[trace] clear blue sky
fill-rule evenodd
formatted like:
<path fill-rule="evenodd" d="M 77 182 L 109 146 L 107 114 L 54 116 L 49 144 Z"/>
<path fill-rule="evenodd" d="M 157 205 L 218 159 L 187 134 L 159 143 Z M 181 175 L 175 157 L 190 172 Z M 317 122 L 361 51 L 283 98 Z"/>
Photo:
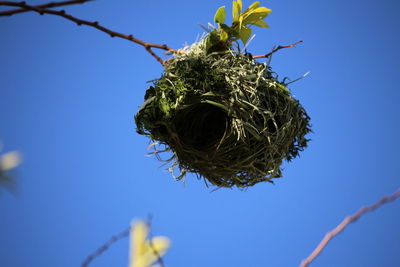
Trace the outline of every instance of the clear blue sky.
<path fill-rule="evenodd" d="M 172 239 L 172 247 L 164 259 L 167 267 L 220 267 L 297 266 L 314 248 L 326 232 L 364 204 L 369 204 L 399 188 L 398 162 L 400 145 L 399 134 L 399 83 L 400 3 L 394 0 L 371 0 L 303 1 L 273 0 L 261 2 L 274 10 L 267 20 L 272 29 L 258 31 L 248 50 L 254 54 L 265 54 L 275 45 L 288 44 L 301 39 L 305 42 L 297 47 L 277 52 L 271 66 L 282 76 L 296 78 L 310 70 L 312 75 L 291 85 L 294 94 L 303 104 L 311 117 L 314 131 L 309 148 L 290 164 L 285 164 L 284 178 L 275 181 L 277 185 L 259 184 L 245 191 L 224 189 L 213 192 L 193 176 L 188 177 L 185 184 L 174 181 L 155 158 L 145 156 L 149 140 L 135 133 L 133 117 L 141 104 L 148 81 L 160 76 L 162 68 L 142 47 L 124 40 L 114 39 L 92 28 L 79 27 L 61 18 L 30 13 L 0 19 L 0 139 L 5 143 L 5 150 L 22 150 L 25 162 L 17 169 L 19 192 L 16 196 L 0 190 L 0 267 L 62 267 L 79 266 L 86 256 L 113 235 L 125 229 L 133 218 L 146 218 L 148 214 L 153 214 L 153 235 L 166 235 Z M 172 0 L 168 1 L 98 1 L 68 8 L 69 12 L 84 19 L 97 20 L 108 27 L 151 42 L 165 43 L 175 48 L 194 41 L 203 30 L 197 25 L 212 21 L 215 10 L 222 5 L 231 6 L 231 1 Z M 334 267 L 375 266 L 394 267 L 400 265 L 400 200 L 367 215 L 332 241 L 312 266 Z M 94 267 L 128 266 L 128 240 L 124 239 L 92 263 Z"/>

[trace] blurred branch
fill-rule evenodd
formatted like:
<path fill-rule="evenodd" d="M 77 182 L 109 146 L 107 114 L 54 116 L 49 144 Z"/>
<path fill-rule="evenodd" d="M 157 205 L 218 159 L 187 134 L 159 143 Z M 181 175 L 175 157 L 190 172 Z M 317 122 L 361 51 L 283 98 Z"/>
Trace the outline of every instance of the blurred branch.
<path fill-rule="evenodd" d="M 120 233 L 112 237 L 105 243 L 99 247 L 96 251 L 89 255 L 81 265 L 81 267 L 86 267 L 96 258 L 102 254 L 109 249 L 110 246 L 122 239 L 129 236 L 130 231 L 130 227 Z"/>
<path fill-rule="evenodd" d="M 93 260 L 101 255 L 105 252 L 115 243 L 119 241 L 124 238 L 128 237 L 130 234 L 132 235 L 134 224 L 128 228 L 116 235 L 110 238 L 107 242 L 102 245 L 91 254 L 87 257 L 81 265 L 81 267 L 87 267 Z M 144 235 L 146 235 L 146 239 L 142 240 L 148 242 L 148 246 L 151 248 L 152 252 L 155 256 L 160 267 L 164 267 L 165 266 L 162 258 L 159 252 L 156 248 L 156 247 L 153 243 L 153 238 L 151 238 L 151 225 L 152 217 L 153 216 L 149 215 L 146 225 L 146 228 L 149 232 Z M 149 237 L 147 239 L 147 235 L 148 233 Z M 136 250 L 138 249 L 136 248 L 132 248 Z M 139 262 L 143 263 L 143 261 Z M 138 234 L 140 233 L 135 233 Z"/>
<path fill-rule="evenodd" d="M 9 6 L 18 7 L 26 11 L 33 11 L 38 13 L 41 15 L 47 14 L 62 17 L 75 23 L 79 26 L 84 25 L 97 29 L 113 37 L 117 37 L 131 41 L 144 47 L 146 51 L 150 53 L 155 59 L 163 65 L 165 64 L 164 60 L 163 60 L 152 51 L 152 47 L 153 48 L 164 50 L 170 53 L 174 53 L 176 50 L 169 47 L 165 44 L 157 44 L 146 42 L 142 40 L 136 38 L 132 35 L 123 34 L 109 29 L 105 27 L 100 25 L 99 21 L 89 21 L 80 19 L 66 13 L 65 10 L 60 10 L 58 11 L 45 8 L 38 6 L 33 6 L 29 5 L 24 2 L 0 1 L 0 6 Z M 77 1 L 67 1 L 65 2 L 59 2 L 59 4 L 67 5 Z M 46 5 L 57 5 L 57 3 L 50 3 Z M 5 12 L 1 12 L 0 15 L 4 13 Z"/>
<path fill-rule="evenodd" d="M 47 8 L 51 8 L 69 5 L 79 4 L 83 4 L 90 1 L 94 1 L 92 0 L 71 0 L 73 1 L 54 2 L 52 2 L 45 4 L 35 6 L 35 8 L 40 9 Z M 1 12 L 0 11 L 0 16 L 10 16 L 16 14 L 31 11 L 23 8 L 19 8 L 17 9 L 9 10 Z"/>
<path fill-rule="evenodd" d="M 301 262 L 300 267 L 307 267 L 324 249 L 330 240 L 334 237 L 340 233 L 351 223 L 356 221 L 367 212 L 370 212 L 389 202 L 393 201 L 400 197 L 400 190 L 398 190 L 388 197 L 384 197 L 377 202 L 369 206 L 365 206 L 360 209 L 354 214 L 345 218 L 336 228 L 331 231 L 327 233 L 323 239 L 311 254 L 305 259 Z"/>
<path fill-rule="evenodd" d="M 148 217 L 147 224 L 149 231 L 149 240 L 148 238 L 149 245 L 155 255 L 157 259 L 158 264 L 159 262 L 160 267 L 165 267 L 164 261 L 163 260 L 161 256 L 155 247 L 154 247 L 151 236 L 152 236 L 151 231 L 152 227 L 151 222 L 152 224 L 152 218 L 153 218 L 151 214 Z"/>
<path fill-rule="evenodd" d="M 279 46 L 275 48 L 270 52 L 264 55 L 254 56 L 253 57 L 254 59 L 261 58 L 267 58 L 271 56 L 276 52 L 282 49 L 287 48 L 294 47 L 298 44 L 303 42 L 304 41 L 300 40 L 294 43 L 289 45 Z"/>

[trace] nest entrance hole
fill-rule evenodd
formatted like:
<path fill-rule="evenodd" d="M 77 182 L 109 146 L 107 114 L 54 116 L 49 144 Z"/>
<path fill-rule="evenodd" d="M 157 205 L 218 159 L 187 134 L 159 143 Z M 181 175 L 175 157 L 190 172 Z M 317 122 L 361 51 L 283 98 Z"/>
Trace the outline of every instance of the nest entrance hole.
<path fill-rule="evenodd" d="M 282 124 L 280 117 L 279 118 L 278 116 L 273 119 L 269 119 L 267 122 L 267 124 L 268 130 L 270 134 L 274 134 L 281 128 Z"/>
<path fill-rule="evenodd" d="M 205 151 L 220 141 L 223 137 L 229 123 L 228 116 L 225 111 L 213 105 L 206 103 L 199 103 L 187 108 L 177 111 L 175 118 L 175 125 L 179 139 L 187 146 L 200 151 Z"/>

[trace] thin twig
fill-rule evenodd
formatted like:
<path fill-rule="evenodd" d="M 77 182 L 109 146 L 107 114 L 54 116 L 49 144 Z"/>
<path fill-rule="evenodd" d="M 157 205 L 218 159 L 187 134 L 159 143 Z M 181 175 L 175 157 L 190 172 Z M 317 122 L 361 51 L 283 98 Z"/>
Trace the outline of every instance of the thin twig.
<path fill-rule="evenodd" d="M 85 20 L 79 19 L 67 13 L 63 10 L 58 11 L 44 8 L 39 8 L 36 6 L 27 5 L 25 2 L 20 2 L 0 1 L 0 6 L 10 6 L 19 7 L 25 10 L 37 12 L 41 15 L 48 14 L 62 17 L 68 20 L 75 22 L 78 26 L 85 25 L 95 28 L 113 37 L 117 37 L 131 41 L 142 46 L 159 62 L 163 65 L 165 64 L 164 60 L 163 60 L 152 51 L 152 48 L 160 49 L 172 53 L 176 52 L 176 50 L 169 47 L 165 44 L 159 44 L 149 43 L 136 38 L 131 35 L 124 34 L 117 32 L 111 30 L 105 27 L 100 25 L 100 23 L 96 21 L 92 22 Z"/>
<path fill-rule="evenodd" d="M 269 57 L 276 52 L 284 48 L 294 47 L 298 44 L 304 41 L 300 40 L 292 44 L 288 45 L 279 46 L 275 48 L 270 52 L 264 55 L 254 56 L 253 57 L 254 59 L 261 58 L 267 58 Z"/>
<path fill-rule="evenodd" d="M 79 4 L 83 4 L 87 2 L 93 1 L 95 0 L 70 0 L 72 1 L 53 2 L 48 3 L 35 6 L 35 8 L 43 9 L 44 8 L 51 8 L 69 5 Z M 0 11 L 0 16 L 10 16 L 16 14 L 31 11 L 23 8 L 19 8 L 17 9 L 9 10 L 1 12 Z"/>
<path fill-rule="evenodd" d="M 349 224 L 358 220 L 362 216 L 366 213 L 374 210 L 387 203 L 395 200 L 400 197 L 400 190 L 398 190 L 388 197 L 384 197 L 377 202 L 369 206 L 365 206 L 360 209 L 354 214 L 345 218 L 336 228 L 326 234 L 322 240 L 312 253 L 305 259 L 301 262 L 300 267 L 307 267 L 324 249 L 330 240 L 344 230 Z"/>
<path fill-rule="evenodd" d="M 81 267 L 87 267 L 93 260 L 101 255 L 105 252 L 110 248 L 110 246 L 124 238 L 128 237 L 130 234 L 132 225 L 130 227 L 118 234 L 112 237 L 106 242 L 97 249 L 91 254 L 87 257 L 81 265 Z M 150 231 L 148 240 L 149 244 L 157 258 L 157 262 L 159 263 L 161 267 L 165 267 L 162 257 L 159 255 L 158 251 L 154 248 L 152 243 L 151 240 L 151 229 L 152 215 L 148 215 L 147 225 Z"/>
<path fill-rule="evenodd" d="M 151 230 L 152 224 L 151 226 L 153 216 L 151 214 L 147 216 L 149 217 L 148 218 L 147 223 L 149 231 L 149 236 L 148 240 L 150 248 L 152 249 L 154 253 L 157 258 L 157 262 L 159 263 L 160 267 L 165 267 L 164 261 L 163 260 L 161 256 L 158 252 L 154 247 L 152 241 Z"/>
<path fill-rule="evenodd" d="M 96 250 L 96 251 L 89 255 L 81 265 L 81 267 L 86 267 L 96 258 L 102 254 L 109 249 L 110 246 L 122 239 L 129 236 L 130 232 L 130 227 L 128 228 L 122 232 L 114 236 Z"/>

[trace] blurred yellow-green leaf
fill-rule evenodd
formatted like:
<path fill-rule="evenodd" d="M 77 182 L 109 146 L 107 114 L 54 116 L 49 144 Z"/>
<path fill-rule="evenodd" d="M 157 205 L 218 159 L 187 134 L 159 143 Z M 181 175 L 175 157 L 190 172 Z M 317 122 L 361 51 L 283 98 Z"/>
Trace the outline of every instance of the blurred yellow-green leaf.
<path fill-rule="evenodd" d="M 252 25 L 264 28 L 269 28 L 268 24 L 262 20 L 270 14 L 271 10 L 265 7 L 260 7 L 260 3 L 258 0 L 252 4 L 243 12 L 243 5 L 242 0 L 234 0 L 232 3 L 232 11 L 233 21 L 230 27 L 225 24 L 226 15 L 225 6 L 220 7 L 215 14 L 214 20 L 219 26 L 210 31 L 210 29 L 205 29 L 208 33 L 206 44 L 206 49 L 207 53 L 217 52 L 217 51 L 221 52 L 231 47 L 232 43 L 240 39 L 245 45 L 251 36 L 252 32 L 250 25 Z"/>
<path fill-rule="evenodd" d="M 242 26 L 242 28 L 240 30 L 239 36 L 243 43 L 245 45 L 250 37 L 252 33 L 252 32 L 251 28 L 250 28 L 246 26 Z"/>
<path fill-rule="evenodd" d="M 237 0 L 238 10 L 239 12 L 238 13 L 240 14 L 242 10 L 242 0 Z"/>
<path fill-rule="evenodd" d="M 12 151 L 14 152 L 9 152 L 5 154 L 0 156 L 0 169 L 3 171 L 7 171 L 12 169 L 20 165 L 21 161 L 21 156 L 19 152 L 17 151 Z"/>
<path fill-rule="evenodd" d="M 270 14 L 272 10 L 265 7 L 259 7 L 255 9 L 252 9 L 254 10 L 248 12 L 248 14 L 244 17 L 243 22 L 245 24 L 252 24 L 257 22 L 258 21 L 262 20 Z"/>
<path fill-rule="evenodd" d="M 240 11 L 239 12 L 239 7 L 238 2 L 234 1 L 233 0 L 232 7 L 232 12 L 233 20 L 234 24 L 236 22 L 238 22 Z"/>
<path fill-rule="evenodd" d="M 232 28 L 225 24 L 220 24 L 220 28 L 229 34 L 232 30 Z"/>
<path fill-rule="evenodd" d="M 214 22 L 219 23 L 221 24 L 225 22 L 226 16 L 225 6 L 223 6 L 219 8 L 215 14 L 214 18 Z"/>
<path fill-rule="evenodd" d="M 259 7 L 260 3 L 261 2 L 257 1 L 255 2 L 248 7 L 243 13 L 244 14 L 258 7 Z"/>
<path fill-rule="evenodd" d="M 259 20 L 257 21 L 252 23 L 248 23 L 259 27 L 268 28 L 269 28 L 268 24 L 263 20 Z"/>
<path fill-rule="evenodd" d="M 165 254 L 170 245 L 169 239 L 165 237 L 155 237 L 148 241 L 149 228 L 147 224 L 143 222 L 139 221 L 132 224 L 130 234 L 130 262 L 129 267 L 148 267 L 153 266 L 153 263 L 157 262 L 161 256 Z"/>
<path fill-rule="evenodd" d="M 242 28 L 243 20 L 243 16 L 240 16 L 239 19 L 239 29 Z"/>
<path fill-rule="evenodd" d="M 221 28 L 220 35 L 220 40 L 223 41 L 227 41 L 229 39 L 229 35 L 226 31 Z"/>

